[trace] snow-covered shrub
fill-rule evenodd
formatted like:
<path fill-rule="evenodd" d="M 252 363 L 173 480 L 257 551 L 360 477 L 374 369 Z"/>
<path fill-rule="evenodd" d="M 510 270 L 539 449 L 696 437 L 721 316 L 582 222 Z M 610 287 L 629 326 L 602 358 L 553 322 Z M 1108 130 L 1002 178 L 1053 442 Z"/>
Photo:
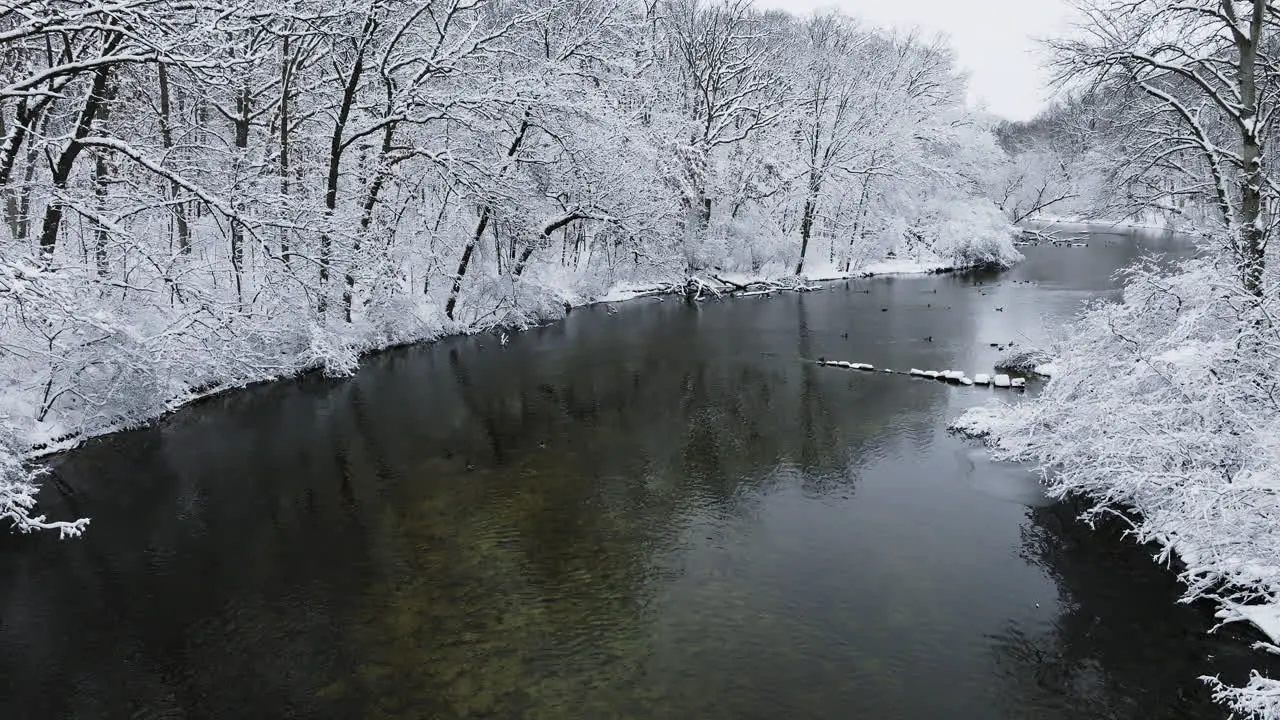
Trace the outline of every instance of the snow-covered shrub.
<path fill-rule="evenodd" d="M 37 473 L 21 461 L 19 453 L 21 449 L 11 436 L 5 437 L 4 419 L 0 417 L 0 521 L 7 521 L 0 526 L 7 524 L 21 532 L 29 532 L 35 530 L 57 530 L 62 538 L 80 535 L 89 523 L 88 518 L 71 521 L 50 521 L 43 515 L 33 514 L 38 490 Z"/>
<path fill-rule="evenodd" d="M 994 205 L 984 200 L 972 199 L 965 202 L 950 202 L 936 209 L 936 223 L 933 232 L 937 239 L 934 245 L 934 251 L 957 267 L 978 267 L 985 266 L 1006 268 L 1024 259 L 1013 245 L 1015 230 L 1005 215 Z"/>
<path fill-rule="evenodd" d="M 1280 441 L 1280 304 L 1273 290 L 1262 299 L 1242 293 L 1230 266 L 1201 258 L 1186 263 L 1172 276 L 1145 265 L 1131 272 L 1120 303 L 1099 302 L 1087 310 L 1073 328 L 1051 382 L 1038 399 L 1015 405 L 976 409 L 961 418 L 954 427 L 974 435 L 985 435 L 996 459 L 1029 464 L 1041 470 L 1052 496 L 1081 495 L 1097 500 L 1093 513 L 1125 507 L 1140 517 L 1132 531 L 1139 542 L 1156 541 L 1164 548 L 1163 561 L 1176 554 L 1185 564 L 1186 599 L 1210 598 L 1220 605 L 1220 616 L 1228 621 L 1247 619 L 1258 605 L 1280 606 Z M 1247 689 L 1218 689 L 1240 711 L 1271 718 L 1280 713 L 1280 683 L 1257 677 Z"/>

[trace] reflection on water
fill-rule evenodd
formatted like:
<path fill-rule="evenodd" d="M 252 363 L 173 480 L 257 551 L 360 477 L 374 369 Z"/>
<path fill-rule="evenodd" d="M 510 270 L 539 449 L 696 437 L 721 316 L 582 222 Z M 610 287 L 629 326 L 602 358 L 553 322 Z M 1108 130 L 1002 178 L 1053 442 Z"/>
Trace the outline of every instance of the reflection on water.
<path fill-rule="evenodd" d="M 997 669 L 1018 692 L 1004 699 L 1009 715 L 1043 718 L 1152 718 L 1223 717 L 1223 711 L 1213 706 L 1191 667 L 1241 683 L 1260 658 L 1249 650 L 1250 632 L 1243 628 L 1227 628 L 1212 636 L 1202 632 L 1211 611 L 1204 607 L 1179 606 L 1160 610 L 1158 623 L 1151 613 L 1181 590 L 1172 573 L 1152 573 L 1149 569 L 1158 547 L 1140 547 L 1124 539 L 1125 520 L 1107 517 L 1093 530 L 1074 520 L 1084 506 L 1075 502 L 1029 509 L 1022 547 L 1024 557 L 1050 574 L 1059 590 L 1059 614 L 1050 625 L 1028 628 L 1013 622 L 991 638 Z M 1273 674 L 1277 664 L 1266 661 Z M 1125 577 L 1123 585 L 1113 581 Z"/>
<path fill-rule="evenodd" d="M 1041 339 L 1087 299 L 1112 289 L 1111 272 L 1137 252 L 1131 243 L 1099 242 L 1089 249 L 1032 248 L 1028 262 L 1008 274 L 886 279 L 836 285 L 823 292 L 688 306 L 668 299 L 578 311 L 567 321 L 516 336 L 507 347 L 483 336 L 381 355 L 349 381 L 312 378 L 255 389 L 190 408 L 154 429 L 107 438 L 59 459 L 54 473 L 71 494 L 46 499 L 51 513 L 91 513 L 95 521 L 84 541 L 59 543 L 46 537 L 0 538 L 0 717 L 720 718 L 1155 717 L 1222 717 L 1195 677 L 1257 662 L 1243 641 L 1206 640 L 1206 613 L 1174 605 L 1178 588 L 1141 551 L 1070 523 L 1070 510 L 1049 505 L 1022 470 L 991 465 L 943 429 L 947 419 L 993 391 L 818 367 L 802 360 L 824 356 L 899 368 L 988 370 L 996 354 L 988 342 Z"/>

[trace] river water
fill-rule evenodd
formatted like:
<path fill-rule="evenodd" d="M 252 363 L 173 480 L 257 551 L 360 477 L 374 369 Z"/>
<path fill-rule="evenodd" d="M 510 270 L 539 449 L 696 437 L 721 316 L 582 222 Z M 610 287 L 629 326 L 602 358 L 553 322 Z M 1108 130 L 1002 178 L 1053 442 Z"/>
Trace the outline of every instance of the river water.
<path fill-rule="evenodd" d="M 1269 661 L 1250 650 L 1245 629 L 1206 635 L 1213 619 L 1204 608 L 1177 605 L 1176 581 L 1112 528 L 1095 533 L 1072 521 L 1074 509 L 1048 503 L 1024 469 L 988 464 L 980 449 L 944 431 L 948 419 L 1003 392 L 821 367 L 803 360 L 822 356 L 890 367 L 989 372 L 999 343 L 1031 344 L 1060 329 L 1084 301 L 1114 293 L 1113 271 L 1149 249 L 1186 253 L 1176 240 L 1094 235 L 1086 248 L 1028 248 L 1026 262 L 1003 274 L 881 278 L 826 286 L 823 291 L 699 304 L 654 299 L 576 310 L 566 321 L 513 336 L 506 346 L 489 334 L 401 350 L 373 358 L 351 380 L 308 378 L 251 389 L 188 408 L 153 428 L 104 438 L 56 459 L 44 508 L 56 517 L 85 513 L 95 519 L 83 540 L 0 536 L 0 718 L 76 718 L 1225 718 L 1197 677 L 1218 672 L 1235 679 Z"/>

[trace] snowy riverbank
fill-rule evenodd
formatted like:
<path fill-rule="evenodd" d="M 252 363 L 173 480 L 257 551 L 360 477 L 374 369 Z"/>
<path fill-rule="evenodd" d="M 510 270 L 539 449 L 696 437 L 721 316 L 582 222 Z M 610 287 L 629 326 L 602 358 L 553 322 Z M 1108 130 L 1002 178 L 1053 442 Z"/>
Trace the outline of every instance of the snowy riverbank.
<path fill-rule="evenodd" d="M 1138 269 L 1126 285 L 1122 302 L 1093 305 L 1072 329 L 1045 392 L 1031 401 L 974 408 L 955 421 L 952 428 L 985 441 L 996 460 L 1021 463 L 1038 470 L 1051 497 L 1084 496 L 1094 501 L 1092 513 L 1122 512 L 1133 521 L 1132 535 L 1138 542 L 1154 542 L 1163 549 L 1156 560 L 1166 565 L 1178 557 L 1186 601 L 1206 600 L 1215 604 L 1222 623 L 1250 622 L 1271 640 L 1259 647 L 1280 653 L 1280 434 L 1280 385 L 1274 372 L 1275 357 L 1280 357 L 1280 335 L 1267 318 L 1276 316 L 1275 297 L 1257 299 L 1233 289 L 1233 279 L 1211 261 L 1192 261 L 1173 275 Z M 1245 687 L 1230 687 L 1210 677 L 1217 698 L 1249 717 L 1280 718 L 1280 681 L 1255 674 Z"/>
<path fill-rule="evenodd" d="M 803 273 L 799 276 L 765 272 L 760 273 L 714 272 L 695 275 L 694 279 L 704 283 L 708 289 L 727 294 L 760 294 L 766 292 L 803 289 L 810 283 L 831 282 L 891 275 L 936 274 L 963 270 L 941 260 L 897 260 L 891 259 L 864 265 L 852 272 L 833 268 L 820 268 Z M 592 298 L 580 298 L 568 304 L 574 307 L 602 302 L 615 303 L 645 297 L 682 292 L 686 279 L 680 282 L 648 283 L 623 282 L 613 285 L 603 293 Z"/>
<path fill-rule="evenodd" d="M 355 372 L 360 357 L 395 347 L 433 341 L 451 336 L 489 332 L 504 326 L 497 312 L 468 323 L 448 321 L 436 308 L 417 308 L 415 321 L 403 323 L 394 333 L 361 321 L 332 328 L 314 327 L 258 345 L 274 351 L 269 357 L 260 351 L 231 359 L 243 337 L 207 357 L 193 356 L 182 366 L 158 368 L 148 365 L 133 368 L 154 400 L 137 396 L 121 397 L 121 407 L 94 408 L 93 412 L 42 412 L 35 401 L 26 401 L 11 387 L 0 413 L 0 520 L 9 520 L 20 532 L 46 528 L 67 535 L 79 534 L 87 525 L 88 520 L 54 521 L 34 513 L 39 473 L 31 469 L 32 461 L 71 449 L 92 438 L 146 425 L 196 401 L 261 383 L 279 380 L 318 370 L 338 376 Z M 917 260 L 891 259 L 867 264 L 850 271 L 819 267 L 798 277 L 780 273 L 708 273 L 695 279 L 713 295 L 738 296 L 808 288 L 809 283 L 896 274 L 925 274 L 957 270 L 942 259 L 926 258 Z M 641 297 L 682 292 L 690 278 L 654 283 L 622 282 L 596 293 L 558 277 L 544 277 L 535 297 L 526 299 L 519 316 L 525 326 L 559 319 L 569 309 L 601 302 L 617 303 Z M 75 386 L 64 390 L 75 396 Z M 105 327 L 110 319 L 99 319 Z"/>
<path fill-rule="evenodd" d="M 1140 231 L 1163 233 L 1179 233 L 1194 230 L 1191 226 L 1184 224 L 1180 225 L 1160 216 L 1150 216 L 1116 219 L 1101 219 L 1082 216 L 1066 216 L 1038 215 L 1022 221 L 1018 226 L 1041 232 L 1052 230 L 1074 230 L 1082 232 L 1107 233 L 1122 233 Z"/>

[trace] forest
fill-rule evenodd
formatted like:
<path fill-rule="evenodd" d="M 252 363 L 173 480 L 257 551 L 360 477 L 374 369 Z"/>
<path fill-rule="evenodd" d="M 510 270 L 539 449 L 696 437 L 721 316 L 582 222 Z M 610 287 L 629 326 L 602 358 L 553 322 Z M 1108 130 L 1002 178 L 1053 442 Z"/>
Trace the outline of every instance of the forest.
<path fill-rule="evenodd" d="M 31 517 L 34 488 L 23 458 L 144 422 L 200 396 L 314 368 L 350 374 L 362 353 L 445 335 L 535 325 L 620 288 L 679 284 L 723 273 L 774 279 L 847 275 L 887 256 L 922 267 L 1005 265 L 1016 261 L 1011 222 L 1049 202 L 1028 195 L 996 133 L 1000 121 L 965 107 L 965 80 L 943 39 L 872 29 L 836 12 L 804 17 L 758 10 L 745 0 L 363 0 L 353 3 L 133 0 L 10 0 L 0 8 L 0 514 L 24 530 L 49 525 L 71 533 L 84 527 Z"/>

